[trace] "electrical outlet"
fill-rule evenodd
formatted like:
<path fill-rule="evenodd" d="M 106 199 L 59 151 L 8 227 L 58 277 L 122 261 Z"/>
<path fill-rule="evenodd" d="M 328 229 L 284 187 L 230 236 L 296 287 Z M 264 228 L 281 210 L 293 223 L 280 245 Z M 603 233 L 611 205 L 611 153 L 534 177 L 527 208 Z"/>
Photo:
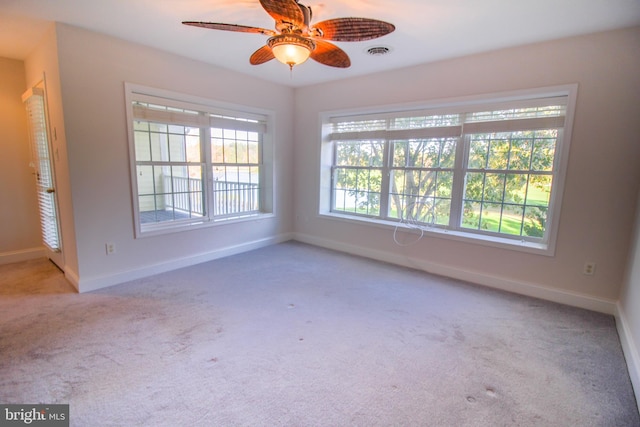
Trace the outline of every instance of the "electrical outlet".
<path fill-rule="evenodd" d="M 111 255 L 116 253 L 116 248 L 115 243 L 106 243 L 105 246 L 107 255 Z"/>
<path fill-rule="evenodd" d="M 588 275 L 593 275 L 595 272 L 596 264 L 593 262 L 586 262 L 584 265 L 583 270 L 583 274 Z"/>

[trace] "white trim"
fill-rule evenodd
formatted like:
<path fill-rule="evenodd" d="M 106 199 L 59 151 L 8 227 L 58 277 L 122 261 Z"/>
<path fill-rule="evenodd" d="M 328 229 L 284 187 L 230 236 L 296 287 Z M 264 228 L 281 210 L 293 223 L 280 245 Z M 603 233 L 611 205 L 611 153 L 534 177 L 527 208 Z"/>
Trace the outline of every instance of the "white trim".
<path fill-rule="evenodd" d="M 32 248 L 14 251 L 4 252 L 0 253 L 0 265 L 8 264 L 18 262 L 34 259 L 41 258 L 46 256 L 44 247 L 35 247 L 37 248 Z"/>
<path fill-rule="evenodd" d="M 638 346 L 640 343 L 636 343 L 633 338 L 627 317 L 620 303 L 617 304 L 616 320 L 616 324 L 622 348 L 628 368 L 629 374 L 636 398 L 636 402 L 640 412 L 640 351 Z"/>
<path fill-rule="evenodd" d="M 546 245 L 540 243 L 518 240 L 478 233 L 468 233 L 458 230 L 450 230 L 441 227 L 425 225 L 420 227 L 407 225 L 406 223 L 396 222 L 363 216 L 350 215 L 334 212 L 318 213 L 317 218 L 334 220 L 353 224 L 364 225 L 372 227 L 384 228 L 388 230 L 414 232 L 417 228 L 422 233 L 431 237 L 460 241 L 468 243 L 477 244 L 547 256 L 553 256 Z"/>
<path fill-rule="evenodd" d="M 113 275 L 85 278 L 74 281 L 78 284 L 77 288 L 80 293 L 89 292 L 130 281 L 202 263 L 225 257 L 242 253 L 291 240 L 294 236 L 290 233 L 285 233 L 279 235 L 223 248 L 217 249 L 212 251 L 155 264 L 145 266 L 131 270 L 117 273 Z"/>
<path fill-rule="evenodd" d="M 302 242 L 364 257 L 424 271 L 497 289 L 567 305 L 613 315 L 616 313 L 616 301 L 605 299 L 579 293 L 551 288 L 532 283 L 507 279 L 429 262 L 395 254 L 337 242 L 304 234 L 296 233 L 293 239 Z"/>

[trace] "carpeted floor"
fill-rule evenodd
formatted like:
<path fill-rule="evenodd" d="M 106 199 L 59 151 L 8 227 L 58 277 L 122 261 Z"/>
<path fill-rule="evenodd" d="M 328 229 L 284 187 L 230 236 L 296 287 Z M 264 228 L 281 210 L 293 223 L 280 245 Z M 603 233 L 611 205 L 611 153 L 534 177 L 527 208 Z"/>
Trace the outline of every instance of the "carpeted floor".
<path fill-rule="evenodd" d="M 599 426 L 640 426 L 640 420 L 613 317 L 471 285 L 420 272 L 296 243 L 290 242 L 85 294 L 76 294 L 53 265 L 43 260 L 0 266 L 0 403 L 69 403 L 72 426 Z"/>

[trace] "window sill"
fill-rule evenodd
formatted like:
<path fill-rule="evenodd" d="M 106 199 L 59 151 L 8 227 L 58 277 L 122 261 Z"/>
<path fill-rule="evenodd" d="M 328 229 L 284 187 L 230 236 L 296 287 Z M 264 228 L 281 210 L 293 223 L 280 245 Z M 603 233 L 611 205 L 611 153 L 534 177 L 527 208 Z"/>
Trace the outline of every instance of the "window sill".
<path fill-rule="evenodd" d="M 173 233 L 177 233 L 206 228 L 243 223 L 261 221 L 267 219 L 274 218 L 276 214 L 270 213 L 260 213 L 243 216 L 223 218 L 205 219 L 195 222 L 179 222 L 168 224 L 153 224 L 137 230 L 136 234 L 136 238 L 142 238 Z"/>
<path fill-rule="evenodd" d="M 475 244 L 528 253 L 547 256 L 554 256 L 554 249 L 547 244 L 510 239 L 478 234 L 468 233 L 427 226 L 417 227 L 395 222 L 363 217 L 357 217 L 329 212 L 323 212 L 318 215 L 323 218 L 354 224 L 372 226 L 389 230 L 394 232 L 424 233 L 424 236 L 435 238 L 440 238 Z"/>

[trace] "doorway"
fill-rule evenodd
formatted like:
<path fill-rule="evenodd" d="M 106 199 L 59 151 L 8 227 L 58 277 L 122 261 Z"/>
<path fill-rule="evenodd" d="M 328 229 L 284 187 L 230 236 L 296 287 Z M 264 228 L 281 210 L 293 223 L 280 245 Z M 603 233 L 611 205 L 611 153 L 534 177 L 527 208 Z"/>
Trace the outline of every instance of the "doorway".
<path fill-rule="evenodd" d="M 45 81 L 43 80 L 23 94 L 22 99 L 27 110 L 31 153 L 31 162 L 34 172 L 40 217 L 40 221 L 43 243 L 47 257 L 63 270 L 64 262 L 58 212 L 59 213 L 55 181 L 55 163 L 51 155 L 52 151 L 48 121 L 48 116 Z"/>

